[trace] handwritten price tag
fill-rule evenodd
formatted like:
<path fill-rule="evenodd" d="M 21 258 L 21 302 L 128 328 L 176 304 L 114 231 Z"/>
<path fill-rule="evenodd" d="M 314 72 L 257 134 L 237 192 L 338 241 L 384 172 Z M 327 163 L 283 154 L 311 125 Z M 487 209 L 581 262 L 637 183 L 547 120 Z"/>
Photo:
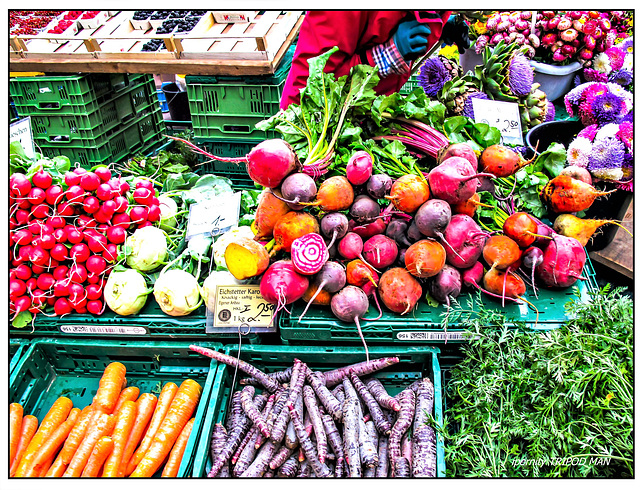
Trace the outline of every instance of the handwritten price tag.
<path fill-rule="evenodd" d="M 199 234 L 208 234 L 215 236 L 222 234 L 238 224 L 240 208 L 241 193 L 237 192 L 231 196 L 227 194 L 213 199 L 196 203 L 190 205 L 186 236 L 187 240 Z"/>
<path fill-rule="evenodd" d="M 206 332 L 210 333 L 219 332 L 237 332 L 239 328 L 242 333 L 255 333 L 276 332 L 276 326 L 272 322 L 275 306 L 265 301 L 261 294 L 258 285 L 239 285 L 223 286 L 217 285 L 216 290 L 215 312 L 207 311 L 207 317 Z"/>
<path fill-rule="evenodd" d="M 502 136 L 503 143 L 519 145 L 524 145 L 523 141 L 519 107 L 517 103 L 479 99 L 472 99 L 473 108 L 476 122 L 483 123 L 498 128 Z"/>

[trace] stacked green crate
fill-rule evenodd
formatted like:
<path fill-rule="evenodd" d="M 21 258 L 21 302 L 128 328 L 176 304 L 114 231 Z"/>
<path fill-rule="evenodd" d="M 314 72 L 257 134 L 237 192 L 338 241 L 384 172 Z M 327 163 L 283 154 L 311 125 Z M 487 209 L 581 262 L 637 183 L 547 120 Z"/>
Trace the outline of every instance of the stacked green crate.
<path fill-rule="evenodd" d="M 44 156 L 51 157 L 63 155 L 86 168 L 99 164 L 119 161 L 137 152 L 144 152 L 158 143 L 164 131 L 164 123 L 152 75 L 96 74 L 91 75 L 21 77 L 10 80 L 10 92 L 20 117 L 30 116 L 34 142 Z"/>

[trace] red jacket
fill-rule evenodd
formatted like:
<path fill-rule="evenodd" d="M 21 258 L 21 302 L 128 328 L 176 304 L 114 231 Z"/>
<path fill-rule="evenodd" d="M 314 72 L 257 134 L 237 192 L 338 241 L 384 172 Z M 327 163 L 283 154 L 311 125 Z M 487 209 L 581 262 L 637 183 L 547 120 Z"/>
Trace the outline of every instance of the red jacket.
<path fill-rule="evenodd" d="M 336 78 L 348 74 L 351 67 L 360 64 L 376 65 L 369 50 L 375 46 L 387 42 L 395 32 L 397 25 L 408 16 L 408 20 L 416 18 L 412 11 L 308 11 L 301 26 L 290 72 L 286 81 L 280 103 L 281 108 L 285 109 L 290 103 L 299 103 L 299 90 L 306 86 L 308 75 L 308 59 L 323 53 L 334 46 L 338 46 L 339 50 L 330 57 L 325 68 L 325 72 L 335 74 Z M 390 94 L 398 91 L 406 82 L 411 74 L 407 73 L 403 75 L 392 75 L 381 79 L 376 89 L 377 94 Z M 429 49 L 439 40 L 443 26 L 449 17 L 450 11 L 439 12 L 442 17 L 427 20 L 431 29 L 429 40 Z"/>

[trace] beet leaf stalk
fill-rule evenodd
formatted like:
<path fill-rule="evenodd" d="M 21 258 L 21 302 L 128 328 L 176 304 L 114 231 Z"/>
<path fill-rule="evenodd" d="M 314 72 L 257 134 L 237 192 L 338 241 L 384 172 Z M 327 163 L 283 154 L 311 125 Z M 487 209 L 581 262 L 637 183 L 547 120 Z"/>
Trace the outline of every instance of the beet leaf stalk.
<path fill-rule="evenodd" d="M 437 159 L 438 153 L 450 143 L 447 137 L 431 126 L 420 121 L 403 118 L 397 118 L 389 120 L 395 125 L 390 128 L 391 135 L 379 135 L 371 138 L 375 140 L 396 140 L 401 142 L 415 151 L 431 157 Z"/>

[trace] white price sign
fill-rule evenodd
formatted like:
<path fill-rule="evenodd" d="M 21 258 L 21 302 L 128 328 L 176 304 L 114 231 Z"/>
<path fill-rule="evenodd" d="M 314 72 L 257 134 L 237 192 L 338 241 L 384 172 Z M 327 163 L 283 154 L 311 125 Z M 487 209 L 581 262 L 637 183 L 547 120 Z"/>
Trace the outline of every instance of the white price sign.
<path fill-rule="evenodd" d="M 216 293 L 215 311 L 207 310 L 207 322 L 206 329 L 207 333 L 218 332 L 235 332 L 239 330 L 243 333 L 253 333 L 276 332 L 274 315 L 275 311 L 275 305 L 268 303 L 261 295 L 259 285 L 235 285 L 225 286 L 217 285 Z"/>
<path fill-rule="evenodd" d="M 35 157 L 35 152 L 30 117 L 25 117 L 11 124 L 9 138 L 10 142 L 19 141 L 26 155 L 31 158 Z"/>
<path fill-rule="evenodd" d="M 197 235 L 204 234 L 209 234 L 215 236 L 222 234 L 238 224 L 241 198 L 241 193 L 237 192 L 232 195 L 225 194 L 209 200 L 191 204 L 189 210 L 189 218 L 187 228 L 186 238 L 189 239 Z"/>
<path fill-rule="evenodd" d="M 472 101 L 475 117 L 475 121 L 479 123 L 484 123 L 497 128 L 501 133 L 503 143 L 519 145 L 523 145 L 522 129 L 521 125 L 519 108 L 517 103 L 490 100 L 473 98 Z"/>

